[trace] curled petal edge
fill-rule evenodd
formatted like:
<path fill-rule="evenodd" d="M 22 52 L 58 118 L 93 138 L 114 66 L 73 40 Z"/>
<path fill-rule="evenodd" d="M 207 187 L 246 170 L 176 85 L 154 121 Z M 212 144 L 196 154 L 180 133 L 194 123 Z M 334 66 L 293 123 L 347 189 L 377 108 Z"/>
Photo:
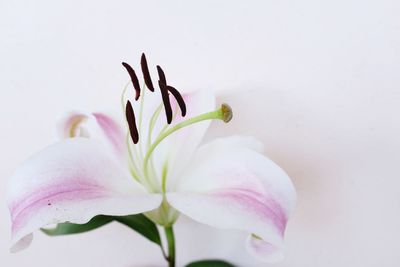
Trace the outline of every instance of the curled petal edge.
<path fill-rule="evenodd" d="M 78 137 L 83 137 L 97 140 L 112 149 L 118 156 L 122 157 L 126 156 L 123 127 L 114 119 L 110 116 L 99 112 L 88 113 L 80 112 L 69 112 L 64 118 L 60 120 L 57 127 L 58 131 L 58 136 L 63 139 Z"/>

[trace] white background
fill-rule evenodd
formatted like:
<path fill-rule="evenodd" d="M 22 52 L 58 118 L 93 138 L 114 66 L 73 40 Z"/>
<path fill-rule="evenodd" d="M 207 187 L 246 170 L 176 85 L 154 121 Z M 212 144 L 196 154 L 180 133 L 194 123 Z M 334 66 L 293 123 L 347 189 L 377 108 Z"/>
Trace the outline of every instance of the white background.
<path fill-rule="evenodd" d="M 10 222 L 4 198 L 7 179 L 18 165 L 31 154 L 55 140 L 54 124 L 68 110 L 118 110 L 120 92 L 128 77 L 120 64 L 124 60 L 137 67 L 141 52 L 146 52 L 150 65 L 159 64 L 164 67 L 171 83 L 180 89 L 213 88 L 222 101 L 230 103 L 234 109 L 236 119 L 229 125 L 214 124 L 210 135 L 251 134 L 265 142 L 268 155 L 289 173 L 298 191 L 298 203 L 296 211 L 288 226 L 286 237 L 286 259 L 277 267 L 316 266 L 398 266 L 400 258 L 400 178 L 399 174 L 400 152 L 400 1 L 309 1 L 95 1 L 8 1 L 0 0 L 0 191 L 2 199 L 0 207 L 0 266 L 137 266 L 141 264 L 162 263 L 158 249 L 127 229 L 115 224 L 84 235 L 49 239 L 38 232 L 30 249 L 16 255 L 8 253 Z M 245 260 L 241 252 L 241 237 L 234 233 L 213 233 L 209 228 L 188 223 L 178 227 L 178 256 L 183 264 L 188 258 L 214 256 Z M 188 244 L 189 239 L 196 240 L 197 247 Z"/>

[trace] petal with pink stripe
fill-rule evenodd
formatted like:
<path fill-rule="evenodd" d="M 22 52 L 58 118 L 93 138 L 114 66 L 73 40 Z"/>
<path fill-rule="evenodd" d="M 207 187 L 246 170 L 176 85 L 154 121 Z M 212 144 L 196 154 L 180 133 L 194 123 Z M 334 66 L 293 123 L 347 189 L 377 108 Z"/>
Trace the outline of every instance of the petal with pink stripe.
<path fill-rule="evenodd" d="M 250 236 L 247 245 L 251 252 L 264 262 L 276 261 L 282 253 L 284 231 L 290 214 L 294 207 L 296 195 L 292 182 L 283 170 L 270 160 L 252 148 L 258 147 L 248 139 L 240 141 L 237 137 L 226 141 L 218 140 L 214 141 L 201 147 L 195 157 L 193 163 L 186 171 L 179 182 L 175 193 L 167 193 L 167 200 L 175 208 L 193 219 L 205 224 L 224 229 L 234 229 L 248 232 Z"/>
<path fill-rule="evenodd" d="M 17 251 L 27 247 L 32 239 L 31 233 L 38 229 L 47 225 L 64 222 L 85 223 L 98 214 L 111 215 L 125 215 L 141 213 L 157 208 L 160 204 L 162 199 L 160 195 L 147 193 L 143 187 L 136 182 L 108 151 L 97 142 L 86 138 L 74 138 L 62 141 L 43 150 L 32 157 L 19 167 L 9 181 L 8 192 L 8 202 L 12 223 L 12 246 L 11 251 Z"/>
<path fill-rule="evenodd" d="M 91 113 L 71 112 L 64 117 L 60 122 L 58 126 L 59 134 L 61 138 L 84 137 L 98 140 L 105 145 L 110 147 L 118 156 L 125 157 L 126 155 L 125 134 L 121 125 L 114 119 L 110 116 L 99 112 Z"/>

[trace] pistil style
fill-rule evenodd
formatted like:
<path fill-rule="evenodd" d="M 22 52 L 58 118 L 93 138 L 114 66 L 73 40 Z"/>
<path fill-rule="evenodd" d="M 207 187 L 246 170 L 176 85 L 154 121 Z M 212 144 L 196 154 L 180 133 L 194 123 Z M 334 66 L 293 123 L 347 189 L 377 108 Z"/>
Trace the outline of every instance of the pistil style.
<path fill-rule="evenodd" d="M 161 133 L 150 147 L 145 155 L 144 160 L 143 168 L 146 172 L 151 155 L 157 146 L 166 138 L 178 130 L 196 123 L 201 122 L 207 120 L 211 120 L 218 119 L 224 121 L 225 123 L 229 122 L 232 118 L 233 114 L 232 110 L 228 104 L 222 104 L 220 108 L 214 111 L 208 112 L 186 120 L 179 123 Z M 164 194 L 166 189 L 163 187 Z M 165 181 L 162 181 L 162 184 L 165 184 Z M 163 176 L 164 180 L 166 176 Z"/>

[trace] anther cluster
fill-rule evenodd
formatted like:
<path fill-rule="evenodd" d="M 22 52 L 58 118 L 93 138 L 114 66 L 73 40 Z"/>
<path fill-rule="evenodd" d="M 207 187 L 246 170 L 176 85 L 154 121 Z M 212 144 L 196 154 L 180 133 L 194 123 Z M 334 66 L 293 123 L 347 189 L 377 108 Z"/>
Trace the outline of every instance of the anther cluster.
<path fill-rule="evenodd" d="M 183 117 L 186 115 L 186 105 L 182 96 L 178 90 L 172 86 L 168 85 L 165 74 L 161 67 L 157 64 L 158 79 L 158 83 L 161 94 L 166 116 L 167 122 L 169 124 L 171 124 L 173 115 L 170 101 L 169 94 L 171 93 L 176 100 L 179 106 Z M 128 99 L 125 111 L 131 137 L 134 144 L 137 144 L 139 140 L 139 135 L 138 130 L 136 125 L 136 121 L 133 108 L 131 103 Z M 155 91 L 153 83 L 150 74 L 145 54 L 142 52 L 141 61 L 141 68 L 143 76 L 144 81 L 146 86 L 151 92 Z M 141 91 L 138 78 L 133 68 L 129 64 L 122 62 L 130 77 L 135 91 L 135 98 L 136 102 L 140 97 Z"/>

